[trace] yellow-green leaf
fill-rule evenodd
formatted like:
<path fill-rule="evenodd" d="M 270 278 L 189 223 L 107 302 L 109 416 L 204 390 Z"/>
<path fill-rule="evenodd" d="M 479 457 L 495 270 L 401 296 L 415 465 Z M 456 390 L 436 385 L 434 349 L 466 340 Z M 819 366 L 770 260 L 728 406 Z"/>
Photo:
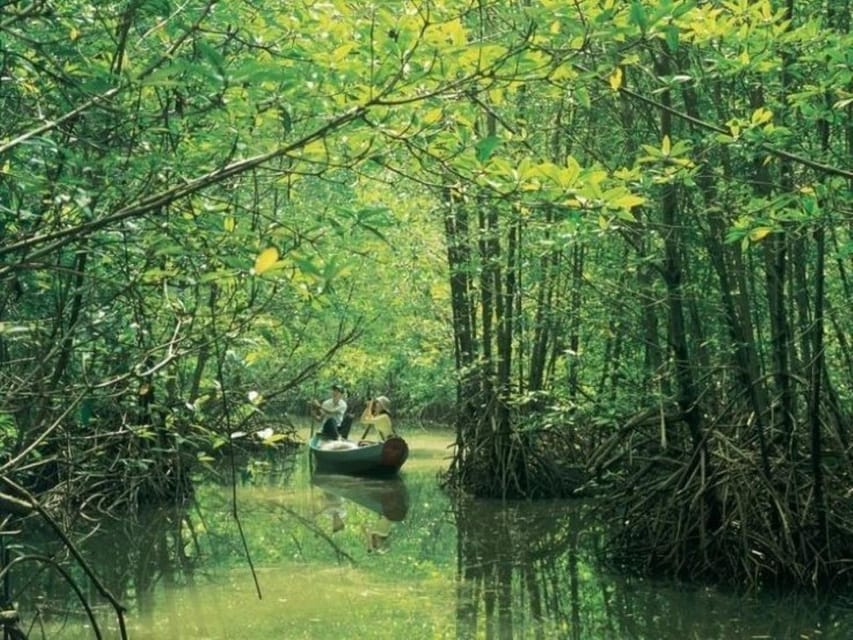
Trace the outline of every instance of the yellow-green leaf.
<path fill-rule="evenodd" d="M 760 125 L 769 122 L 773 117 L 773 112 L 763 107 L 760 107 L 753 112 L 751 119 L 751 123 L 754 125 Z"/>
<path fill-rule="evenodd" d="M 616 67 L 609 79 L 610 85 L 613 91 L 618 91 L 622 84 L 623 75 L 621 67 Z"/>
<path fill-rule="evenodd" d="M 762 240 L 768 235 L 774 231 L 771 227 L 758 227 L 750 231 L 749 237 L 753 242 L 757 242 Z"/>
<path fill-rule="evenodd" d="M 616 206 L 628 210 L 634 207 L 639 206 L 645 203 L 645 199 L 644 197 L 632 194 L 626 194 L 616 199 L 612 204 Z"/>
<path fill-rule="evenodd" d="M 580 165 L 574 157 L 570 155 L 566 160 L 566 167 L 561 173 L 561 186 L 566 187 L 570 187 L 574 185 L 582 170 Z"/>
<path fill-rule="evenodd" d="M 264 250 L 257 256 L 254 267 L 255 274 L 261 274 L 268 270 L 277 262 L 279 255 L 278 251 L 275 247 L 271 247 Z"/>
<path fill-rule="evenodd" d="M 444 117 L 443 108 L 434 108 L 425 112 L 421 117 L 421 122 L 426 125 L 433 124 L 440 121 Z"/>

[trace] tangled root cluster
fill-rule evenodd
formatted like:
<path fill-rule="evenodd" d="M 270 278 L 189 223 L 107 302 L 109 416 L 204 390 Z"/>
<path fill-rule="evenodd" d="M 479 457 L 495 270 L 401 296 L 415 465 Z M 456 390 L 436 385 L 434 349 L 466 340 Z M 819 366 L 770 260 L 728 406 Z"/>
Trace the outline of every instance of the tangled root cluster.
<path fill-rule="evenodd" d="M 641 571 L 750 586 L 778 585 L 827 588 L 849 583 L 853 573 L 853 468 L 850 450 L 839 446 L 824 457 L 817 477 L 806 443 L 798 443 L 800 455 L 792 455 L 790 447 L 771 449 L 772 454 L 764 458 L 755 439 L 745 438 L 747 420 L 709 430 L 701 448 L 686 442 L 660 444 L 658 425 L 633 424 L 630 445 L 622 433 L 620 444 L 606 443 L 592 460 L 592 467 L 607 484 L 600 501 L 615 530 L 609 549 L 622 566 Z"/>

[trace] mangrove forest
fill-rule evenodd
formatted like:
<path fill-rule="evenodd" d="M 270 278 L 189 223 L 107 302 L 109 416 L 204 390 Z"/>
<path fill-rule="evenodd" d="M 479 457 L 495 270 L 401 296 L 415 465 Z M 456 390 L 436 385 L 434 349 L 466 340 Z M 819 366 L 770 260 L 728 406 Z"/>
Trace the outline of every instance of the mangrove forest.
<path fill-rule="evenodd" d="M 81 638 L 109 637 L 96 622 L 106 609 L 119 639 L 136 636 L 131 620 L 149 586 L 187 579 L 191 545 L 217 537 L 233 521 L 248 595 L 260 598 L 277 543 L 297 545 L 290 559 L 311 557 L 306 535 L 334 550 L 334 562 L 384 562 L 407 549 L 414 588 L 457 568 L 457 624 L 416 634 L 388 615 L 387 636 L 356 627 L 364 638 L 653 637 L 597 618 L 580 631 L 587 560 L 619 574 L 756 593 L 852 594 L 853 562 L 853 11 L 850 0 L 298 0 L 283 3 L 252 0 L 6 0 L 0 3 L 0 620 L 5 639 L 62 637 L 38 603 L 61 582 L 69 588 Z M 386 549 L 367 514 L 358 523 L 374 541 L 358 559 L 341 543 L 356 525 L 325 530 L 281 497 L 305 479 L 306 437 L 321 428 L 311 408 L 336 385 L 357 415 L 379 397 L 410 449 L 392 523 L 419 523 L 418 538 Z M 511 588 L 521 581 L 536 633 L 513 620 Z M 250 523 L 256 510 L 274 503 L 283 519 L 253 538 Z M 124 551 L 140 541 L 161 567 L 145 575 Z M 566 583 L 577 607 L 535 585 L 534 567 L 554 585 Z M 132 524 L 134 541 L 94 544 L 106 529 Z M 221 638 L 213 631 L 179 634 L 174 629 L 144 638 Z M 487 551 L 498 564 L 463 564 Z M 515 574 L 511 558 L 523 558 L 531 572 Z M 288 637 L 349 637 L 342 631 Z"/>

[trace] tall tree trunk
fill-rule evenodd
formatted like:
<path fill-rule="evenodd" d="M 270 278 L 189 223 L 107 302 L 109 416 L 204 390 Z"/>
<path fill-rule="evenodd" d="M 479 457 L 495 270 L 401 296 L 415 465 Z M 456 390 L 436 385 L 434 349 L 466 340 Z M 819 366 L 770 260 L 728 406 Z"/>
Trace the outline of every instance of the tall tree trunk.
<path fill-rule="evenodd" d="M 704 465 L 706 477 L 715 478 L 714 466 L 710 457 L 707 436 L 703 428 L 699 395 L 692 366 L 685 321 L 684 296 L 682 281 L 683 271 L 681 253 L 681 241 L 677 189 L 673 182 L 663 185 L 661 204 L 665 254 L 663 276 L 667 291 L 667 304 L 670 347 L 672 351 L 678 390 L 677 404 L 691 435 L 694 454 L 690 465 Z M 702 530 L 715 530 L 721 522 L 721 511 L 710 480 L 702 489 L 704 502 L 706 508 L 705 521 L 700 524 Z M 666 108 L 661 111 L 661 135 L 672 139 L 673 133 L 670 91 L 662 93 L 662 102 Z M 657 57 L 656 72 L 664 78 L 670 74 L 669 54 L 664 52 Z"/>
<path fill-rule="evenodd" d="M 449 188 L 445 193 L 444 223 L 447 258 L 449 269 L 456 369 L 460 376 L 457 386 L 456 445 L 457 456 L 450 468 L 458 472 L 463 470 L 468 441 L 475 416 L 479 384 L 473 364 L 477 356 L 476 341 L 476 327 L 471 276 L 472 271 L 468 214 L 464 204 L 455 201 Z"/>
<path fill-rule="evenodd" d="M 787 239 L 784 233 L 773 233 L 763 240 L 764 262 L 769 314 L 771 360 L 773 365 L 773 377 L 778 398 L 778 409 L 776 413 L 788 454 L 793 460 L 796 456 L 796 448 L 794 440 L 794 426 L 795 404 L 792 386 L 790 363 L 790 350 L 791 344 L 785 292 L 786 288 L 788 249 Z M 771 186 L 772 178 L 767 165 L 760 159 L 756 159 L 754 166 L 753 190 L 762 197 L 769 198 L 772 194 Z M 754 110 L 765 105 L 763 94 L 760 88 L 754 91 L 751 97 Z"/>
<path fill-rule="evenodd" d="M 762 381 L 760 361 L 751 318 L 748 291 L 739 249 L 732 251 L 725 242 L 726 222 L 723 218 L 724 204 L 719 201 L 712 168 L 707 164 L 702 164 L 696 178 L 696 182 L 703 197 L 708 224 L 705 239 L 709 258 L 718 280 L 725 321 L 734 350 L 734 361 L 737 386 L 744 394 L 754 420 L 764 476 L 769 479 L 771 475 L 770 457 L 765 422 L 768 411 L 768 401 L 765 387 Z M 700 116 L 696 92 L 687 86 L 683 91 L 686 112 L 698 120 Z M 728 170 L 728 163 L 724 157 L 723 166 Z"/>

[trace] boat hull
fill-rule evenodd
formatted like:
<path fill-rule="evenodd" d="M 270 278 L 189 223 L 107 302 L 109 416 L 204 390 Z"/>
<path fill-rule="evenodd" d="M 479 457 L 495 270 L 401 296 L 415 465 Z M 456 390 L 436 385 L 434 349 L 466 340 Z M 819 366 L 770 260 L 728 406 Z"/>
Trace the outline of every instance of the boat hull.
<path fill-rule="evenodd" d="M 321 448 L 324 439 L 319 435 L 315 435 L 310 439 L 309 444 L 314 464 L 314 470 L 323 473 L 333 473 L 349 475 L 374 476 L 382 477 L 396 475 L 407 459 L 409 451 L 407 443 L 402 438 L 396 437 L 380 442 L 366 444 L 355 448 L 330 450 Z"/>

